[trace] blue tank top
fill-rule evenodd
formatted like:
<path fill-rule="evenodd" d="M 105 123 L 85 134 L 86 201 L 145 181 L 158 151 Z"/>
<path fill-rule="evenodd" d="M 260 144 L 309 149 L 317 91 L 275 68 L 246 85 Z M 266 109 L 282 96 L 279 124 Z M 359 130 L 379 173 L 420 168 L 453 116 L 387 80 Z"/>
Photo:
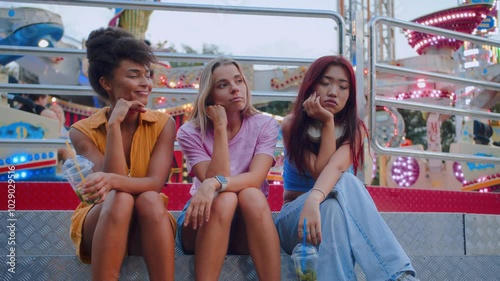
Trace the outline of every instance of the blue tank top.
<path fill-rule="evenodd" d="M 283 171 L 283 175 L 284 189 L 286 190 L 302 192 L 307 192 L 314 186 L 315 180 L 308 171 L 305 175 L 301 175 L 297 169 L 294 165 L 290 163 L 287 157 L 285 157 Z M 354 174 L 354 170 L 352 164 L 346 172 Z"/>

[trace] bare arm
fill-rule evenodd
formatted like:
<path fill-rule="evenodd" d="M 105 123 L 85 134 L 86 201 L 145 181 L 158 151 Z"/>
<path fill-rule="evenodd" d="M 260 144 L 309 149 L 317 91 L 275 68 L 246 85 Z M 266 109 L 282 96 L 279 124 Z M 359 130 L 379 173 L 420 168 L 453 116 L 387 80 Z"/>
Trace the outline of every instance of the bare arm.
<path fill-rule="evenodd" d="M 307 241 L 315 245 L 321 243 L 322 236 L 321 229 L 321 224 L 320 203 L 324 200 L 331 191 L 343 173 L 349 166 L 352 162 L 350 155 L 349 144 L 342 144 L 333 155 L 328 163 L 320 174 L 314 185 L 314 186 L 308 194 L 299 218 L 299 222 L 298 226 L 299 232 L 299 238 L 302 239 L 302 231 L 304 218 L 307 218 Z"/>
<path fill-rule="evenodd" d="M 173 159 L 175 134 L 175 128 L 176 130 L 175 122 L 171 117 L 165 125 L 154 147 L 150 160 L 147 173 L 145 178 L 138 178 L 120 177 L 126 181 L 123 185 L 118 184 L 116 189 L 122 191 L 134 194 L 135 193 L 139 193 L 150 190 L 157 191 L 159 192 L 164 186 L 170 172 Z"/>
<path fill-rule="evenodd" d="M 194 171 L 197 177 L 201 182 L 207 178 L 213 177 L 217 175 L 230 176 L 229 144 L 227 128 L 228 124 L 226 112 L 225 108 L 220 105 L 212 105 L 207 107 L 207 115 L 212 121 L 214 128 L 214 137 L 213 150 L 211 158 L 207 165 L 201 165 Z"/>
<path fill-rule="evenodd" d="M 322 126 L 322 132 L 319 151 L 317 156 L 312 153 L 308 153 L 306 157 L 308 157 L 308 169 L 313 177 L 314 178 L 318 178 L 320 174 L 324 169 L 328 162 L 336 151 L 336 143 L 335 126 L 332 118 L 331 120 L 324 122 Z"/>
<path fill-rule="evenodd" d="M 117 101 L 112 110 L 108 121 L 106 141 L 106 152 L 103 159 L 102 168 L 103 172 L 113 173 L 124 176 L 128 176 L 126 157 L 124 151 L 121 125 L 130 109 L 137 109 L 144 113 L 144 105 L 138 101 L 128 101 L 121 98 Z"/>
<path fill-rule="evenodd" d="M 121 174 L 110 172 L 106 172 L 104 164 L 106 157 L 110 157 L 107 152 L 105 157 L 87 136 L 73 128 L 70 131 L 70 138 L 74 146 L 77 153 L 84 156 L 94 163 L 94 172 L 102 171 L 106 173 L 99 173 L 93 178 L 86 183 L 89 187 L 88 194 L 98 190 L 92 189 L 92 185 L 101 181 L 106 178 L 108 188 L 103 193 L 113 189 L 134 194 L 138 194 L 149 190 L 160 191 L 164 185 L 170 171 L 172 161 L 175 133 L 175 123 L 173 119 L 169 119 L 165 125 L 157 141 L 152 153 L 146 177 L 140 178 L 133 178 L 129 177 L 125 174 Z M 124 167 L 125 160 L 122 162 L 116 161 L 109 161 L 112 166 L 106 169 L 113 169 L 114 165 Z"/>
<path fill-rule="evenodd" d="M 212 178 L 206 178 L 201 185 L 193 197 L 191 203 L 186 212 L 186 218 L 184 222 L 184 226 L 190 225 L 191 223 L 194 229 L 203 225 L 204 221 L 208 222 L 210 218 L 211 207 L 213 199 L 216 194 L 216 190 L 220 188 L 220 185 L 216 179 Z M 263 154 L 257 154 L 253 158 L 248 171 L 231 177 L 227 177 L 228 183 L 227 188 L 224 192 L 234 192 L 236 193 L 246 188 L 259 188 L 264 180 L 273 162 L 273 158 L 269 155 Z M 197 175 L 197 171 L 206 169 L 201 166 L 207 166 L 209 162 L 200 162 L 192 168 L 196 176 Z M 196 209 L 200 209 L 195 213 L 192 211 Z"/>
<path fill-rule="evenodd" d="M 61 106 L 55 103 L 53 104 L 51 104 L 49 108 L 50 110 L 54 111 L 55 114 L 60 123 L 60 128 L 61 130 L 63 126 L 64 128 L 65 122 L 65 118 L 64 111 Z"/>
<path fill-rule="evenodd" d="M 268 173 L 273 164 L 274 160 L 272 156 L 265 154 L 257 154 L 253 159 L 248 170 L 250 171 L 228 178 L 228 185 L 226 191 L 237 192 L 246 188 L 252 187 L 256 188 L 260 188 L 262 184 L 265 180 Z"/>
<path fill-rule="evenodd" d="M 321 134 L 320 147 L 318 155 L 311 153 L 306 153 L 307 165 L 307 169 L 314 178 L 317 178 L 328 162 L 336 150 L 336 141 L 334 117 L 332 113 L 322 107 L 319 96 L 314 92 L 308 99 L 304 101 L 303 106 L 306 109 L 305 114 L 321 123 Z"/>
<path fill-rule="evenodd" d="M 128 176 L 126 157 L 124 151 L 123 143 L 123 139 L 120 124 L 118 123 L 108 123 L 107 133 L 106 140 L 106 152 L 104 156 L 101 168 L 103 172 L 113 173 L 124 176 Z"/>
<path fill-rule="evenodd" d="M 74 146 L 77 153 L 86 157 L 94 163 L 94 172 L 99 171 L 116 174 L 124 176 L 128 176 L 126 157 L 124 152 L 121 128 L 121 124 L 130 109 L 135 109 L 142 112 L 144 111 L 144 105 L 138 101 L 127 101 L 123 99 L 119 99 L 115 105 L 108 122 L 106 140 L 106 153 L 104 156 L 91 140 L 84 134 L 73 128 L 70 131 L 69 136 Z"/>
<path fill-rule="evenodd" d="M 219 126 L 214 129 L 214 140 L 213 151 L 211 161 L 208 162 L 208 165 L 194 165 L 200 168 L 195 169 L 195 173 L 199 180 L 202 181 L 206 178 L 213 177 L 217 175 L 230 176 L 230 167 L 229 150 L 228 137 L 227 133 L 226 126 Z"/>
<path fill-rule="evenodd" d="M 307 218 L 307 240 L 316 245 L 321 242 L 322 237 L 321 226 L 321 215 L 319 209 L 320 204 L 332 190 L 344 172 L 352 165 L 353 161 L 350 151 L 350 143 L 343 143 L 333 155 L 317 179 L 304 204 L 303 209 L 299 218 L 299 223 L 298 228 L 302 230 L 304 218 Z M 299 238 L 302 238 L 302 233 L 299 233 Z"/>
<path fill-rule="evenodd" d="M 253 149 L 258 152 L 252 158 L 248 167 L 248 171 L 233 175 L 227 178 L 228 182 L 225 192 L 238 192 L 247 188 L 260 188 L 266 177 L 266 176 L 274 162 L 273 156 L 269 154 L 270 148 L 274 148 L 276 144 L 278 125 L 275 120 L 269 119 L 275 122 L 268 123 L 267 131 L 264 129 L 258 137 L 258 141 Z M 217 190 L 221 187 L 217 180 L 212 177 L 208 177 L 211 173 L 207 173 L 208 167 L 214 163 L 214 159 L 216 155 L 212 155 L 212 159 L 195 164 L 192 168 L 193 173 L 201 182 L 201 184 L 193 196 L 190 204 L 186 212 L 186 217 L 184 225 L 192 224 L 195 229 L 203 224 L 203 221 L 209 221 L 211 206 Z M 227 162 L 230 163 L 228 156 Z"/>
<path fill-rule="evenodd" d="M 307 160 L 306 167 L 307 169 L 314 178 L 318 178 L 318 177 L 325 167 L 330 159 L 336 151 L 336 138 L 333 118 L 324 122 L 322 126 L 322 135 L 320 145 L 320 149 L 318 155 L 316 155 L 308 151 L 304 154 Z M 290 132 L 292 119 L 292 116 L 288 115 L 290 116 L 285 117 L 281 124 L 282 129 L 283 139 L 287 140 L 290 136 Z"/>
<path fill-rule="evenodd" d="M 313 189 L 320 189 L 325 194 L 329 194 L 343 173 L 352 165 L 352 161 L 351 157 L 349 144 L 343 144 L 332 156 L 323 170 L 322 170 L 313 187 Z M 320 192 L 313 192 L 309 196 L 320 204 L 325 198 Z"/>
<path fill-rule="evenodd" d="M 255 187 L 259 188 L 264 180 L 274 162 L 273 156 L 263 153 L 258 152 L 251 160 L 248 172 L 237 175 L 233 175 L 229 181 L 230 171 L 229 144 L 228 140 L 226 111 L 222 106 L 216 105 L 207 107 L 207 112 L 215 127 L 214 138 L 214 148 L 210 161 L 200 162 L 193 167 L 193 171 L 198 179 L 202 182 L 206 179 L 211 178 L 217 175 L 222 175 L 226 177 L 228 181 L 227 191 L 237 192 L 248 187 Z M 267 129 L 266 134 L 259 134 L 259 140 L 256 146 L 248 149 L 257 149 L 261 145 L 271 146 L 275 149 L 278 129 L 278 125 L 274 120 L 274 123 L 269 123 Z"/>
<path fill-rule="evenodd" d="M 253 158 L 249 168 L 249 171 L 241 174 L 230 176 L 232 177 L 226 176 L 228 184 L 226 192 L 238 192 L 246 188 L 252 187 L 256 188 L 260 188 L 266 177 L 269 171 L 272 166 L 274 160 L 272 156 L 265 154 L 257 154 Z M 203 173 L 203 171 L 209 162 L 200 162 L 192 168 L 197 178 L 199 173 Z M 199 178 L 201 182 L 210 177 L 207 177 L 202 180 Z M 217 188 L 219 183 L 214 182 Z"/>

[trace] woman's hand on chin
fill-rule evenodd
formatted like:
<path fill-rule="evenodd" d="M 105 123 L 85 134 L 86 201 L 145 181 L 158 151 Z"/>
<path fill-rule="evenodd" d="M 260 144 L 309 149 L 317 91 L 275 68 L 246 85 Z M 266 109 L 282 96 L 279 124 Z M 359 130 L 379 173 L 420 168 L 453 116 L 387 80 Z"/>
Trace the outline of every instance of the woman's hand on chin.
<path fill-rule="evenodd" d="M 126 116 L 132 112 L 145 112 L 145 108 L 144 104 L 139 101 L 135 100 L 129 101 L 122 98 L 120 98 L 111 109 L 112 111 L 108 121 L 109 124 L 112 124 L 116 122 L 121 123 L 126 117 Z"/>

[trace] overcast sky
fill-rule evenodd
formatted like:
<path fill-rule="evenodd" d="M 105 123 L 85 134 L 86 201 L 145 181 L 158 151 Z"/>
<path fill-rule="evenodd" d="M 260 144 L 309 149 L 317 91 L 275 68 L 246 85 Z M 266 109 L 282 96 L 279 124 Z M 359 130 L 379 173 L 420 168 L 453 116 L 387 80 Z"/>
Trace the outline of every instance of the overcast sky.
<path fill-rule="evenodd" d="M 182 44 L 188 45 L 200 51 L 203 44 L 216 44 L 222 52 L 234 55 L 277 56 L 315 58 L 327 54 L 338 53 L 337 43 L 337 37 L 334 29 L 336 25 L 332 20 L 324 19 L 292 18 L 261 16 L 249 16 L 225 14 L 211 14 L 161 11 L 155 11 L 150 18 L 149 28 L 145 36 L 154 44 L 166 40 L 180 49 Z M 114 9 L 71 6 L 16 4 L 12 3 L 0 3 L 0 7 L 25 6 L 27 5 L 41 7 L 61 15 L 65 26 L 65 35 L 78 39 L 83 39 L 95 28 L 106 26 L 114 14 Z M 306 9 L 337 10 L 337 0 L 214 0 L 198 1 L 190 0 L 176 1 L 162 0 L 162 2 L 181 2 L 193 4 L 198 3 L 217 5 L 227 5 Z M 415 0 L 395 0 L 395 18 L 406 20 L 411 20 L 436 11 L 457 6 L 460 0 L 419 0 L 417 5 Z M 396 58 L 412 57 L 417 55 L 408 45 L 403 35 L 397 31 L 395 39 L 396 43 Z M 492 38 L 498 39 L 498 35 Z"/>

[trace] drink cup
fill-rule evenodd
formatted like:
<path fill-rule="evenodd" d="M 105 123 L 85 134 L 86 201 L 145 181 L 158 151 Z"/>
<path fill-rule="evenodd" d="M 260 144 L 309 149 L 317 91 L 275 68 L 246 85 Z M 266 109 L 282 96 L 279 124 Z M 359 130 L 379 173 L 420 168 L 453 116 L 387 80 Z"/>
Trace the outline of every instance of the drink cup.
<path fill-rule="evenodd" d="M 299 243 L 295 247 L 292 253 L 292 258 L 294 262 L 295 270 L 298 281 L 317 281 L 317 265 L 318 255 L 316 247 L 312 245 Z"/>
<path fill-rule="evenodd" d="M 85 203 L 93 204 L 97 200 L 91 201 L 87 201 L 87 197 L 91 194 L 82 194 L 82 189 L 81 185 L 80 185 L 85 178 L 92 173 L 93 163 L 85 157 L 80 155 L 76 155 L 76 157 L 71 157 L 66 160 L 62 167 L 63 178 L 64 176 L 70 184 L 80 200 Z"/>

